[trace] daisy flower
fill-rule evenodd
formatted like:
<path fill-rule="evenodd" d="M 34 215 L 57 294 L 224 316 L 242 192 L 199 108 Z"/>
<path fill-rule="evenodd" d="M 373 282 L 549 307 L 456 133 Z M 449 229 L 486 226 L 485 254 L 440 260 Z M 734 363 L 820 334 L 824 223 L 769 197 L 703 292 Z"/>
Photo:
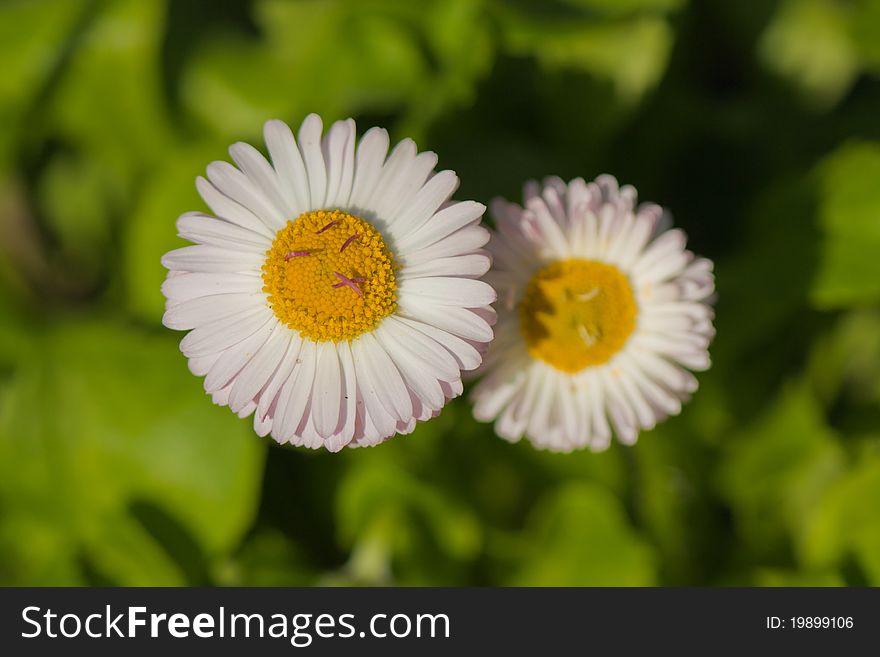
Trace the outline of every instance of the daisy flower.
<path fill-rule="evenodd" d="M 496 198 L 490 209 L 497 226 L 488 246 L 495 262 L 487 280 L 499 291 L 496 337 L 479 372 L 485 375 L 473 392 L 475 417 L 484 421 L 494 420 L 497 433 L 513 442 L 526 435 L 536 446 L 562 452 L 584 447 L 601 450 L 610 444 L 613 429 L 622 443 L 634 444 L 640 430 L 650 428 L 666 417 L 678 413 L 698 384 L 689 370 L 705 370 L 710 364 L 707 349 L 713 335 L 713 312 L 707 302 L 714 290 L 713 263 L 686 250 L 686 234 L 669 226 L 661 208 L 653 204 L 636 205 L 636 190 L 606 175 L 589 183 L 577 178 L 567 185 L 558 178 L 547 178 L 542 186 L 532 181 L 525 186 L 525 207 Z"/>
<path fill-rule="evenodd" d="M 161 262 L 169 271 L 162 288 L 167 300 L 163 323 L 169 328 L 189 331 L 179 346 L 213 400 L 243 417 L 253 414 L 255 431 L 279 442 L 338 451 L 344 446 L 374 445 L 395 434 L 412 432 L 417 420 L 429 419 L 462 390 L 461 371 L 478 368 L 486 343 L 492 339 L 494 290 L 480 279 L 491 263 L 483 249 L 489 233 L 478 224 L 486 207 L 473 201 L 450 201 L 459 181 L 452 171 L 433 172 L 438 158 L 431 152 L 418 153 L 414 141 L 405 138 L 390 151 L 387 131 L 371 128 L 357 144 L 354 120 L 337 121 L 322 138 L 322 120 L 314 113 L 304 120 L 296 138 L 286 123 L 267 121 L 264 132 L 271 164 L 252 146 L 238 142 L 229 149 L 236 166 L 218 161 L 207 166 L 207 178 L 197 178 L 197 189 L 214 214 L 186 213 L 177 220 L 178 235 L 196 244 L 166 253 Z"/>

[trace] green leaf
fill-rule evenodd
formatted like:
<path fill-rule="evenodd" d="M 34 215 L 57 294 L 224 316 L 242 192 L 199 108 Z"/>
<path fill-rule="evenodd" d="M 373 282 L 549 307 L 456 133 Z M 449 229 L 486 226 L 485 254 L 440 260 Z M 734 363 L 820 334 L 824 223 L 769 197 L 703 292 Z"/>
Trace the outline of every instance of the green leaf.
<path fill-rule="evenodd" d="M 762 587 L 837 587 L 845 585 L 845 581 L 836 571 L 789 571 L 777 569 L 761 569 L 754 573 L 750 585 Z"/>
<path fill-rule="evenodd" d="M 101 9 L 84 34 L 53 97 L 52 114 L 58 129 L 75 144 L 82 144 L 96 156 L 101 156 L 105 167 L 121 167 L 120 174 L 132 175 L 163 157 L 169 134 L 160 76 L 160 54 L 164 16 L 164 5 L 150 0 L 110 0 L 100 4 Z"/>
<path fill-rule="evenodd" d="M 827 486 L 844 470 L 844 455 L 831 430 L 826 424 L 819 405 L 804 384 L 792 384 L 786 387 L 761 417 L 727 440 L 728 446 L 718 474 L 720 490 L 732 507 L 738 533 L 754 556 L 781 558 L 787 547 L 796 546 L 803 531 L 805 514 L 820 501 Z"/>
<path fill-rule="evenodd" d="M 248 425 L 224 409 L 215 408 L 189 373 L 170 335 L 156 336 L 111 322 L 64 325 L 37 336 L 29 352 L 23 353 L 5 395 L 0 424 L 0 504 L 31 509 L 27 525 L 56 551 L 54 558 L 65 563 L 28 584 L 76 581 L 94 571 L 116 585 L 176 584 L 201 580 L 210 565 L 235 547 L 251 521 L 259 487 L 262 446 Z M 38 570 L 30 553 L 20 553 L 25 572 Z M 66 572 L 69 580 L 50 579 L 59 572 Z M 85 560 L 88 572 L 77 566 Z"/>
<path fill-rule="evenodd" d="M 827 108 L 835 103 L 849 90 L 859 70 L 859 60 L 849 34 L 849 14 L 846 5 L 832 0 L 786 0 L 781 6 L 764 33 L 759 44 L 761 58 L 768 68 L 793 80 L 801 89 L 809 101 L 820 108 Z"/>
<path fill-rule="evenodd" d="M 826 406 L 831 406 L 845 390 L 858 402 L 880 403 L 880 312 L 868 309 L 847 313 L 840 318 L 833 330 L 815 342 L 812 350 L 808 372 L 812 385 Z"/>
<path fill-rule="evenodd" d="M 657 84 L 665 71 L 673 41 L 673 34 L 666 20 L 658 16 L 644 15 L 625 20 L 605 21 L 564 19 L 550 20 L 508 10 L 501 15 L 505 51 L 516 56 L 534 56 L 540 64 L 550 70 L 571 70 L 585 72 L 612 83 L 618 96 L 626 103 L 634 103 Z"/>
<path fill-rule="evenodd" d="M 647 586 L 655 582 L 655 562 L 653 553 L 630 525 L 618 500 L 603 488 L 588 483 L 570 483 L 562 486 L 545 497 L 534 510 L 526 539 L 528 545 L 522 564 L 510 578 L 509 584 L 527 586 Z"/>
<path fill-rule="evenodd" d="M 563 0 L 566 4 L 610 15 L 619 14 L 626 14 L 641 11 L 652 11 L 665 12 L 679 9 L 685 4 L 687 0 Z"/>
<path fill-rule="evenodd" d="M 850 25 L 850 30 L 853 41 L 861 57 L 866 68 L 876 74 L 880 72 L 880 0 L 854 0 L 851 4 L 852 18 Z"/>
<path fill-rule="evenodd" d="M 277 117 L 297 122 L 308 112 L 319 112 L 327 121 L 350 115 L 401 112 L 408 131 L 419 130 L 443 109 L 472 100 L 476 80 L 488 71 L 492 49 L 480 3 L 467 0 L 418 3 L 381 2 L 367 3 L 333 0 L 317 3 L 294 3 L 276 0 L 261 0 L 255 4 L 255 19 L 264 37 L 260 41 L 229 33 L 210 40 L 198 50 L 183 77 L 183 101 L 194 116 L 221 135 L 252 136 L 267 118 Z"/>
<path fill-rule="evenodd" d="M 71 35 L 78 20 L 82 17 L 87 4 L 86 0 L 11 0 L 0 4 L 0 57 L 4 63 L 3 74 L 0 78 L 0 124 L 3 128 L 0 132 L 0 170 L 5 168 L 6 160 L 17 138 L 22 137 L 24 133 L 20 132 L 30 105 L 34 102 L 64 56 L 64 43 Z"/>
<path fill-rule="evenodd" d="M 59 244 L 61 256 L 69 262 L 78 279 L 93 284 L 109 250 L 113 248 L 111 230 L 112 206 L 118 206 L 120 199 L 109 199 L 105 197 L 106 186 L 112 183 L 104 168 L 94 159 L 82 158 L 66 152 L 58 152 L 47 164 L 37 185 L 38 206 Z"/>
<path fill-rule="evenodd" d="M 267 529 L 258 532 L 248 538 L 235 556 L 221 566 L 219 573 L 220 583 L 225 586 L 305 586 L 313 583 L 313 579 L 299 548 L 299 545 L 277 530 Z"/>
<path fill-rule="evenodd" d="M 820 264 L 812 289 L 812 302 L 819 308 L 836 308 L 880 302 L 880 230 L 880 144 L 873 142 L 848 144 L 840 148 L 821 164 L 818 171 L 821 201 L 819 222 L 824 235 Z"/>
<path fill-rule="evenodd" d="M 632 483 L 624 493 L 631 502 L 636 522 L 656 549 L 663 585 L 701 585 L 711 578 L 710 565 L 715 554 L 723 547 L 719 535 L 721 528 L 716 516 L 717 502 L 705 493 L 718 450 L 709 450 L 705 444 L 698 406 L 715 407 L 721 403 L 715 399 L 707 403 L 704 397 L 709 391 L 702 386 L 681 417 L 669 419 L 652 431 L 640 435 L 638 443 L 630 451 L 632 466 Z"/>
<path fill-rule="evenodd" d="M 869 585 L 880 586 L 880 510 L 875 502 L 880 498 L 880 458 L 875 456 L 859 465 L 856 469 L 832 486 L 819 502 L 815 512 L 810 519 L 804 539 L 802 553 L 805 566 L 812 568 L 826 568 L 844 565 L 849 557 L 854 559 Z"/>
<path fill-rule="evenodd" d="M 360 455 L 344 480 L 337 497 L 336 514 L 340 538 L 345 545 L 353 547 L 352 564 L 356 579 L 363 581 L 381 581 L 390 567 L 392 559 L 402 562 L 405 570 L 407 561 L 422 563 L 425 549 L 437 551 L 446 559 L 462 561 L 474 558 L 480 549 L 482 538 L 480 525 L 469 509 L 425 481 L 416 478 L 381 455 L 374 456 Z M 430 569 L 419 568 L 411 574 L 422 581 L 435 575 Z"/>

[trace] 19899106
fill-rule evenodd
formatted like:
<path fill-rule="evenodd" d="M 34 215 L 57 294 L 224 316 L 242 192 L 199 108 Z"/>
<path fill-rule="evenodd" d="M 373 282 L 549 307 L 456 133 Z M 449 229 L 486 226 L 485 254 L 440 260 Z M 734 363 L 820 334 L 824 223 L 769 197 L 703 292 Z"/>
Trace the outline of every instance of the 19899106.
<path fill-rule="evenodd" d="M 795 616 L 784 618 L 773 616 L 766 616 L 766 629 L 851 629 L 855 626 L 852 616 Z"/>

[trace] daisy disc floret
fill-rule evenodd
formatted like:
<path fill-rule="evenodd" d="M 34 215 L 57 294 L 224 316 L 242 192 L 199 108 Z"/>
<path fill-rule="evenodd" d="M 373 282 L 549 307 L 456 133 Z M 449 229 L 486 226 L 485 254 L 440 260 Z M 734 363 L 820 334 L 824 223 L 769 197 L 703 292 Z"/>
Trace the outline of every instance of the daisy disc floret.
<path fill-rule="evenodd" d="M 268 121 L 264 132 L 270 160 L 248 144 L 238 143 L 229 148 L 235 164 L 212 162 L 196 187 L 214 214 L 186 213 L 177 220 L 178 235 L 194 243 L 166 254 L 161 261 L 169 272 L 162 289 L 167 299 L 164 323 L 170 328 L 189 331 L 180 344 L 194 374 L 205 377 L 203 386 L 217 404 L 227 405 L 242 418 L 253 414 L 255 431 L 281 442 L 336 451 L 345 446 L 374 445 L 396 434 L 411 432 L 417 421 L 435 416 L 448 400 L 462 393 L 461 372 L 478 368 L 487 343 L 492 339 L 494 289 L 480 279 L 489 268 L 490 258 L 482 249 L 489 235 L 479 224 L 485 207 L 476 202 L 451 200 L 459 180 L 452 171 L 435 172 L 436 155 L 419 151 L 407 138 L 390 151 L 387 131 L 373 127 L 357 142 L 354 120 L 339 121 L 322 137 L 322 120 L 310 114 L 296 136 L 281 121 Z"/>
<path fill-rule="evenodd" d="M 637 205 L 635 188 L 619 185 L 612 176 L 601 176 L 590 184 L 579 178 L 567 184 L 555 177 L 526 185 L 524 206 L 497 199 L 491 209 L 497 226 L 488 247 L 495 260 L 489 280 L 499 292 L 497 335 L 479 372 L 483 377 L 472 393 L 476 418 L 495 422 L 496 432 L 514 442 L 525 436 L 536 446 L 562 452 L 584 447 L 606 449 L 614 432 L 623 443 L 635 443 L 640 431 L 651 428 L 667 416 L 679 413 L 683 404 L 698 387 L 693 372 L 709 368 L 708 346 L 714 333 L 710 300 L 715 288 L 711 262 L 685 249 L 686 239 L 682 230 L 672 229 L 660 206 L 648 203 Z"/>

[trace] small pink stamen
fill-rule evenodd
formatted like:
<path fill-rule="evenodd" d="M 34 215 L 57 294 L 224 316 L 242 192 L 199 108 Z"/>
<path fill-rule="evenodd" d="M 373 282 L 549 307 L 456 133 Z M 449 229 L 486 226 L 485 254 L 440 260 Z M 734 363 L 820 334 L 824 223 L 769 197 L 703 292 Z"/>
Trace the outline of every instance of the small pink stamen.
<path fill-rule="evenodd" d="M 320 230 L 316 231 L 316 234 L 320 234 L 327 230 L 333 226 L 338 224 L 340 222 L 337 220 L 333 220 L 327 224 L 322 228 Z"/>
<path fill-rule="evenodd" d="M 355 234 L 351 236 L 344 242 L 339 251 L 341 253 L 356 239 L 360 236 L 357 234 Z"/>
<path fill-rule="evenodd" d="M 333 272 L 341 281 L 331 287 L 338 288 L 345 286 L 350 288 L 357 293 L 359 297 L 363 296 L 363 292 L 357 287 L 356 282 L 363 282 L 363 278 L 358 278 L 352 279 L 345 276 L 338 272 Z"/>
<path fill-rule="evenodd" d="M 284 260 L 287 261 L 294 257 L 298 257 L 307 256 L 311 255 L 309 251 L 290 251 L 284 256 Z"/>

